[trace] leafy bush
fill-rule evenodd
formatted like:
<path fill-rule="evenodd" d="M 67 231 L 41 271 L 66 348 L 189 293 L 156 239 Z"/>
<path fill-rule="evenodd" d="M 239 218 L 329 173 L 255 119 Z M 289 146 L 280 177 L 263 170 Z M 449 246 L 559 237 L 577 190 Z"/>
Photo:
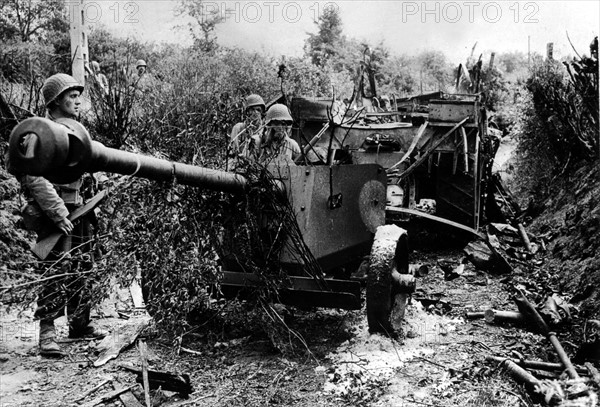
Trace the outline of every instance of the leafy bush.
<path fill-rule="evenodd" d="M 589 161 L 598 159 L 599 128 L 598 123 L 598 57 L 590 58 L 585 57 L 562 64 L 556 61 L 535 60 L 528 79 L 525 84 L 527 92 L 520 101 L 522 108 L 516 110 L 520 113 L 513 128 L 519 139 L 519 153 L 521 158 L 519 174 L 525 189 L 542 199 L 549 193 L 551 182 L 556 177 Z"/>
<path fill-rule="evenodd" d="M 551 146 L 552 152 L 556 159 L 557 165 L 565 165 L 570 158 L 576 162 L 585 159 L 594 158 L 597 154 L 597 136 L 598 130 L 597 123 L 591 123 L 585 114 L 582 95 L 578 93 L 569 79 L 563 65 L 553 61 L 552 62 L 538 63 L 534 65 L 531 76 L 526 85 L 532 96 L 532 101 L 537 115 L 543 124 L 545 131 L 541 134 L 529 136 L 536 137 L 546 137 Z"/>

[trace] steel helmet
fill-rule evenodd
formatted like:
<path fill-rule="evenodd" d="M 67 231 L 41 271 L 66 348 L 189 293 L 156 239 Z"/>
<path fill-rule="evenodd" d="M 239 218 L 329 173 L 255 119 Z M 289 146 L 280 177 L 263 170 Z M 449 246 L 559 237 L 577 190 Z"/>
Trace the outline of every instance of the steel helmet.
<path fill-rule="evenodd" d="M 257 106 L 261 106 L 264 113 L 265 109 L 266 111 L 266 106 L 264 101 L 262 97 L 256 94 L 251 94 L 246 98 L 245 103 L 245 110 L 249 109 L 251 107 Z"/>
<path fill-rule="evenodd" d="M 59 95 L 68 90 L 73 89 L 83 92 L 84 88 L 75 78 L 69 75 L 61 73 L 58 73 L 46 79 L 42 87 L 42 92 L 46 107 L 48 107 L 52 101 L 54 101 Z"/>
<path fill-rule="evenodd" d="M 146 67 L 147 65 L 145 61 L 141 59 L 136 62 L 136 68 L 141 67 L 139 66 L 143 66 Z"/>
<path fill-rule="evenodd" d="M 271 121 L 277 120 L 278 121 L 287 121 L 290 125 L 294 122 L 290 114 L 286 105 L 280 104 L 274 104 L 267 110 L 265 121 L 268 126 Z"/>

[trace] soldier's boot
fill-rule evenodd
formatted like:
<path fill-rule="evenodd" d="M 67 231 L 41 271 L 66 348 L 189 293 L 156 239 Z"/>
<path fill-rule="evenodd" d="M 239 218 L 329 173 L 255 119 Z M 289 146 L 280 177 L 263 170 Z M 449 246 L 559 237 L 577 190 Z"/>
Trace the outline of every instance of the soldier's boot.
<path fill-rule="evenodd" d="M 99 339 L 103 338 L 107 336 L 108 332 L 104 330 L 94 326 L 90 324 L 89 310 L 87 310 L 78 315 L 70 316 L 69 319 L 69 338 L 90 338 Z"/>
<path fill-rule="evenodd" d="M 54 324 L 54 320 L 41 320 L 40 324 L 39 347 L 40 355 L 46 357 L 62 357 L 66 355 L 61 349 L 55 340 L 56 333 Z"/>

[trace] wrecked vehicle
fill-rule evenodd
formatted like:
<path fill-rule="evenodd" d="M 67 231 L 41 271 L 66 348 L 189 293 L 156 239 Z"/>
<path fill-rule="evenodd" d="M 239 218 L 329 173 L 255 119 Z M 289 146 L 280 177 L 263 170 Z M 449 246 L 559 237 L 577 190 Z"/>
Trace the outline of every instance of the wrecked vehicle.
<path fill-rule="evenodd" d="M 315 155 L 324 157 L 323 163 L 330 165 L 345 164 L 377 164 L 384 168 L 388 177 L 387 192 L 387 216 L 402 214 L 420 215 L 417 209 L 437 216 L 442 223 L 446 219 L 477 231 L 482 223 L 487 195 L 487 188 L 491 181 L 491 165 L 500 141 L 497 133 L 488 129 L 487 113 L 478 95 L 435 93 L 404 98 L 391 97 L 389 109 L 373 109 L 377 104 L 377 98 L 363 98 L 362 106 L 336 106 L 334 99 L 318 98 L 292 98 L 291 111 L 297 125 L 294 136 L 307 154 L 312 151 Z M 341 109 L 343 114 L 334 115 Z"/>

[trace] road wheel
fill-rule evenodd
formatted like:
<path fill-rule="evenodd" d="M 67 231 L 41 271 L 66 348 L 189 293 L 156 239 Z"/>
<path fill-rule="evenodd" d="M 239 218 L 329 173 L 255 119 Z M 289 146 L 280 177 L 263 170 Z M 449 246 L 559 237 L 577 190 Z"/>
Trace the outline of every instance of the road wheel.
<path fill-rule="evenodd" d="M 392 311 L 394 307 L 394 301 L 398 292 L 393 282 L 392 273 L 395 269 L 400 274 L 408 274 L 408 243 L 407 234 L 405 230 L 395 225 L 385 225 L 379 227 L 376 232 L 370 258 L 370 265 L 367 277 L 366 300 L 369 329 L 371 333 L 379 332 L 389 336 L 396 336 L 397 318 L 393 318 L 396 323 L 392 324 Z M 403 306 L 395 308 L 401 308 L 403 313 L 405 304 L 396 304 Z M 401 296 L 401 301 L 406 301 L 407 296 Z"/>

